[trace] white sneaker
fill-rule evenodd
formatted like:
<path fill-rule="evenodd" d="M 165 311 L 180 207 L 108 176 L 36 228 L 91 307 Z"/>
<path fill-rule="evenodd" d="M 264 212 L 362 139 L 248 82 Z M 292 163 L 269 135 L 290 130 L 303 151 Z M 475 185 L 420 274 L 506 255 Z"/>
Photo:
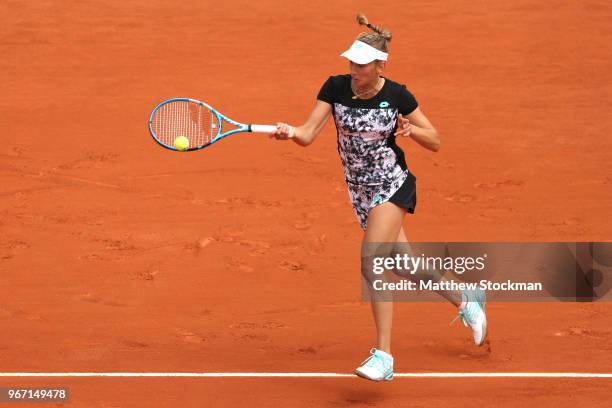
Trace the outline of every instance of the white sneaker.
<path fill-rule="evenodd" d="M 463 292 L 462 296 L 464 300 L 459 308 L 458 315 L 451 323 L 461 318 L 465 326 L 469 326 L 471 328 L 475 344 L 480 347 L 485 341 L 487 333 L 487 322 L 485 310 L 486 306 L 486 297 L 485 292 L 481 289 L 468 292 Z"/>
<path fill-rule="evenodd" d="M 375 381 L 380 381 L 385 380 L 389 381 L 393 379 L 393 358 L 390 354 L 374 348 L 370 350 L 371 356 L 362 363 L 362 365 L 355 370 L 355 374 L 363 378 Z"/>

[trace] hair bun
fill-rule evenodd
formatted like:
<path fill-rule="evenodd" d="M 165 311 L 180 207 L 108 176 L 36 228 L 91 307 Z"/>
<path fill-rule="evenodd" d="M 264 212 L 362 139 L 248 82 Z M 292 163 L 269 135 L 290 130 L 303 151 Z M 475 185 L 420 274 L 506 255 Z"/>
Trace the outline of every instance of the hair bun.
<path fill-rule="evenodd" d="M 359 25 L 363 25 L 375 32 L 382 37 L 387 41 L 391 41 L 392 37 L 392 33 L 389 30 L 383 29 L 375 25 L 370 23 L 367 18 L 364 14 L 360 12 L 357 15 L 356 19 Z"/>
<path fill-rule="evenodd" d="M 359 25 L 363 25 L 368 26 L 368 21 L 366 17 L 363 13 L 358 13 L 356 18 Z"/>

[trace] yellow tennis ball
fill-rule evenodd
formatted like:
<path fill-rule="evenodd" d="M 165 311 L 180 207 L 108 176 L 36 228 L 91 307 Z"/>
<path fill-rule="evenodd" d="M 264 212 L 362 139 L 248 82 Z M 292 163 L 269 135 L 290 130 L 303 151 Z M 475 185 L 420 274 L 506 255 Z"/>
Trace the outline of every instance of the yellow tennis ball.
<path fill-rule="evenodd" d="M 179 136 L 175 138 L 174 143 L 174 147 L 179 150 L 185 150 L 189 148 L 189 140 L 187 137 L 183 136 Z"/>

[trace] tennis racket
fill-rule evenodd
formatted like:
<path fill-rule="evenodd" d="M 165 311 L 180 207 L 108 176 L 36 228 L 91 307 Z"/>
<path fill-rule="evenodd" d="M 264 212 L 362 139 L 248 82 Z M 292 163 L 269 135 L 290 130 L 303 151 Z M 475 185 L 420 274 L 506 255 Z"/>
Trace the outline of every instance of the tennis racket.
<path fill-rule="evenodd" d="M 227 117 L 205 103 L 191 98 L 174 98 L 159 103 L 153 110 L 149 119 L 149 131 L 156 142 L 165 148 L 176 151 L 192 151 L 204 148 L 230 135 L 242 132 L 274 133 L 278 127 L 270 125 L 242 124 Z M 234 127 L 230 129 L 226 129 L 230 125 Z"/>

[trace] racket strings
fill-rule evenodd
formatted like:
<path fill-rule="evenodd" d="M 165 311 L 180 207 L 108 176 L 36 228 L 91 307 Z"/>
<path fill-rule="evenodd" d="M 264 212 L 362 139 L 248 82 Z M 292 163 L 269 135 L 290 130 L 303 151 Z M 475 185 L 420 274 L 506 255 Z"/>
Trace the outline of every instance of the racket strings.
<path fill-rule="evenodd" d="M 189 148 L 195 148 L 204 146 L 210 143 L 217 133 L 218 127 L 216 116 L 206 107 L 190 101 L 174 101 L 161 106 L 154 115 L 152 122 L 152 129 L 159 142 L 170 147 L 174 147 L 174 142 L 177 137 L 184 136 L 189 140 Z"/>

